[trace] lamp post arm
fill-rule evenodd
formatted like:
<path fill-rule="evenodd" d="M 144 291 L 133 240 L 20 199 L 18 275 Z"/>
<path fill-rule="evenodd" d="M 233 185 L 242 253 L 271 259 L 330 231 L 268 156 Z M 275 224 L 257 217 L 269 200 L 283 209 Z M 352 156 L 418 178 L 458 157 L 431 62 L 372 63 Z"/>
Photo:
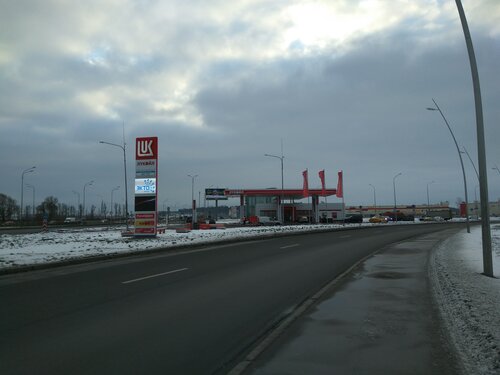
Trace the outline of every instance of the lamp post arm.
<path fill-rule="evenodd" d="M 466 149 L 464 146 L 463 149 L 465 153 L 468 157 L 473 167 L 475 172 L 478 179 L 479 181 L 479 174 L 473 161 Z"/>
<path fill-rule="evenodd" d="M 451 135 L 456 147 L 459 157 L 463 175 L 464 185 L 465 197 L 466 211 L 466 222 L 467 232 L 470 233 L 470 227 L 468 211 L 468 199 L 467 186 L 465 170 L 463 162 L 463 159 L 457 142 L 453 132 L 446 118 L 437 103 L 433 98 L 432 100 L 443 119 Z"/>

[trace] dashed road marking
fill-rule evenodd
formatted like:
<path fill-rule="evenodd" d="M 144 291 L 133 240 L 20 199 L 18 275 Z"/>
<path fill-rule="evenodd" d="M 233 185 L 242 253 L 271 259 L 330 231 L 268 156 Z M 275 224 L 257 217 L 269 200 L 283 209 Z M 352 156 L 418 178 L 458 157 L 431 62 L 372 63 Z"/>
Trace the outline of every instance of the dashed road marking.
<path fill-rule="evenodd" d="M 296 247 L 301 245 L 297 243 L 295 244 L 288 245 L 281 247 L 280 248 L 280 249 L 284 249 Z"/>
<path fill-rule="evenodd" d="M 175 273 L 185 271 L 189 269 L 187 268 L 181 268 L 183 269 L 179 269 L 165 272 L 157 274 L 145 276 L 140 278 L 130 280 L 126 281 L 123 281 L 122 284 L 128 284 L 148 279 L 162 276 Z"/>

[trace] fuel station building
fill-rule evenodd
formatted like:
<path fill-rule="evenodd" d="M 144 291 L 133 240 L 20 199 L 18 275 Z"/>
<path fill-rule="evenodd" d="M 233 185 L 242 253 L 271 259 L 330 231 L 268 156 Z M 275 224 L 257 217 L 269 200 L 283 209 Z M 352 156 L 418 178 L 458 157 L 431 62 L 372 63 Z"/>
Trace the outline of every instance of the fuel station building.
<path fill-rule="evenodd" d="M 328 203 L 328 197 L 337 196 L 337 189 L 308 189 L 308 203 L 296 202 L 305 198 L 303 189 L 225 189 L 224 193 L 225 197 L 239 197 L 240 201 L 240 208 L 239 213 L 241 218 L 253 216 L 264 216 L 275 218 L 283 223 L 305 222 L 305 221 L 314 223 L 332 221 L 343 220 L 345 216 L 344 206 L 343 202 L 335 202 Z M 325 202 L 320 202 L 320 197 L 324 197 Z"/>

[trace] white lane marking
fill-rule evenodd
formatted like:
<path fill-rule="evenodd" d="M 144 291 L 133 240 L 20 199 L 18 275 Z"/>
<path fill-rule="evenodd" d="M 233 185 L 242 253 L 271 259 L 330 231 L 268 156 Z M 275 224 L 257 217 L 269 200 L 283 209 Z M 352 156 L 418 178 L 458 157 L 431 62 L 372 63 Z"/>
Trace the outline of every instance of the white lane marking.
<path fill-rule="evenodd" d="M 300 244 L 296 243 L 298 244 L 293 244 L 281 247 L 279 248 L 282 249 L 292 248 L 295 247 L 300 246 Z"/>
<path fill-rule="evenodd" d="M 350 235 L 345 235 L 343 236 L 338 237 L 340 238 L 349 238 L 353 236 Z"/>
<path fill-rule="evenodd" d="M 166 272 L 158 274 L 151 275 L 135 279 L 122 282 L 122 284 L 127 284 L 135 282 L 140 281 L 151 278 L 162 276 L 183 271 L 188 270 L 188 268 L 181 268 L 183 269 L 179 269 Z"/>

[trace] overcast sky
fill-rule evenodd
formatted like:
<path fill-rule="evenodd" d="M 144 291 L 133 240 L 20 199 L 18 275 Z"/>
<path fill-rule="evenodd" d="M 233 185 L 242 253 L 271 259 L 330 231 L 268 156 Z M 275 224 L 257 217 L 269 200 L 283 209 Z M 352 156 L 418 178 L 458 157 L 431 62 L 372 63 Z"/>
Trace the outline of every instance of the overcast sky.
<path fill-rule="evenodd" d="M 113 199 L 124 201 L 123 160 L 120 148 L 99 144 L 99 140 L 121 144 L 124 122 L 128 161 L 129 197 L 133 196 L 134 141 L 137 136 L 159 136 L 159 202 L 177 208 L 188 206 L 191 196 L 191 174 L 196 174 L 195 193 L 207 187 L 246 188 L 281 187 L 280 161 L 263 154 L 280 155 L 283 141 L 285 188 L 302 188 L 302 170 L 309 168 L 309 187 L 320 187 L 318 171 L 325 168 L 327 187 L 336 188 L 338 170 L 344 170 L 345 204 L 372 204 L 375 185 L 378 204 L 393 204 L 393 176 L 403 172 L 396 180 L 398 204 L 426 204 L 428 183 L 431 202 L 448 201 L 454 206 L 458 197 L 464 198 L 462 173 L 456 147 L 439 113 L 426 110 L 435 98 L 450 123 L 460 146 L 465 146 L 477 167 L 476 127 L 471 76 L 465 41 L 454 0 L 332 0 L 328 1 L 270 0 L 207 1 L 195 0 L 88 0 L 84 1 L 0 0 L 0 192 L 20 201 L 22 171 L 34 165 L 37 171 L 25 175 L 25 182 L 35 186 L 37 203 L 52 194 L 64 203 L 76 204 L 76 190 L 82 194 L 84 184 L 94 179 L 94 185 L 87 188 L 87 202 L 109 201 L 112 188 L 120 186 Z M 481 82 L 487 150 L 490 201 L 500 199 L 500 173 L 491 168 L 500 164 L 500 0 L 463 0 L 474 44 Z M 479 193 L 478 182 L 468 157 L 464 158 L 471 201 Z M 31 190 L 25 189 L 25 198 L 31 202 Z"/>

